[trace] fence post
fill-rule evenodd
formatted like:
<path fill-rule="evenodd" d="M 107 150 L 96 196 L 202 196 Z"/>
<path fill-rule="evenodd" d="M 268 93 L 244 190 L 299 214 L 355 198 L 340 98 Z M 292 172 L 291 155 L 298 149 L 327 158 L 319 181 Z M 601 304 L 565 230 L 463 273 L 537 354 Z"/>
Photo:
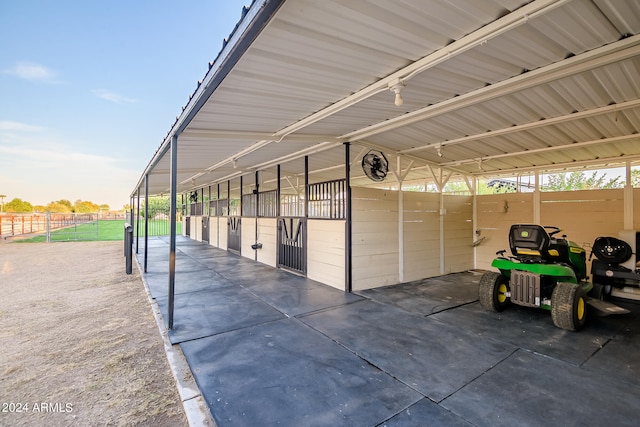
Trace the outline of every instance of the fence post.
<path fill-rule="evenodd" d="M 125 234 L 124 239 L 125 245 L 124 252 L 125 250 L 126 268 L 126 274 L 132 274 L 132 255 L 133 233 L 133 227 L 129 224 L 125 222 L 125 226 L 124 230 Z"/>
<path fill-rule="evenodd" d="M 51 242 L 51 213 L 52 212 L 48 211 L 46 213 L 46 242 L 49 243 Z"/>

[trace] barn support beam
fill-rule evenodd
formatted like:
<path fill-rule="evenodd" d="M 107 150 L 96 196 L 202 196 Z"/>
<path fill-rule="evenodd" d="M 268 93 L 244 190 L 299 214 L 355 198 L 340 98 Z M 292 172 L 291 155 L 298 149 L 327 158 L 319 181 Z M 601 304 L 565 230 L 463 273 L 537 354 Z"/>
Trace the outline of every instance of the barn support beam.
<path fill-rule="evenodd" d="M 345 292 L 352 292 L 352 204 L 350 178 L 350 168 L 351 164 L 350 153 L 350 142 L 344 142 L 345 152 L 345 178 L 346 182 L 345 209 L 346 216 L 345 227 Z M 279 165 L 278 167 L 278 175 L 279 173 Z"/>
<path fill-rule="evenodd" d="M 148 256 L 148 227 L 149 223 L 148 214 L 148 208 L 149 204 L 148 200 L 149 196 L 149 179 L 148 172 L 145 176 L 145 198 L 144 196 L 145 203 L 144 216 L 145 220 L 144 224 L 144 265 L 143 269 L 144 273 L 147 273 L 147 268 L 148 264 L 147 260 Z"/>
<path fill-rule="evenodd" d="M 540 179 L 540 171 L 535 171 L 535 181 L 533 196 L 533 224 L 540 224 L 541 220 L 541 202 Z"/>
<path fill-rule="evenodd" d="M 168 329 L 173 329 L 174 319 L 175 276 L 176 252 L 176 214 L 177 208 L 176 204 L 177 190 L 177 152 L 178 136 L 174 134 L 171 139 L 171 143 L 170 150 L 171 154 L 170 171 L 170 225 L 169 270 L 168 303 Z"/>
<path fill-rule="evenodd" d="M 135 251 L 138 255 L 139 245 L 140 223 L 140 197 L 141 189 L 142 188 L 138 187 L 137 192 L 137 206 L 136 227 L 136 240 L 135 245 L 136 249 Z"/>
<path fill-rule="evenodd" d="M 626 163 L 626 180 L 624 190 L 624 217 L 623 224 L 625 230 L 634 230 L 634 206 L 633 189 L 631 171 L 631 164 L 628 160 Z"/>

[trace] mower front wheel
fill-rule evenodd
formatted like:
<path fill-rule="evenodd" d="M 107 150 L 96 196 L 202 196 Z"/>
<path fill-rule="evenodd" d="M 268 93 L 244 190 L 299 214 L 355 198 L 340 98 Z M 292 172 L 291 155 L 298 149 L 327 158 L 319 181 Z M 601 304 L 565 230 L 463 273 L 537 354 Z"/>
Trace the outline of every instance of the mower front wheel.
<path fill-rule="evenodd" d="M 558 282 L 553 291 L 551 301 L 551 313 L 553 324 L 559 328 L 574 331 L 580 330 L 586 322 L 587 314 L 587 297 L 583 288 L 576 284 L 565 282 Z"/>
<path fill-rule="evenodd" d="M 510 304 L 510 298 L 506 295 L 509 290 L 509 279 L 505 276 L 503 274 L 491 272 L 486 272 L 481 278 L 479 284 L 479 299 L 480 303 L 485 309 L 496 312 L 501 312 Z"/>

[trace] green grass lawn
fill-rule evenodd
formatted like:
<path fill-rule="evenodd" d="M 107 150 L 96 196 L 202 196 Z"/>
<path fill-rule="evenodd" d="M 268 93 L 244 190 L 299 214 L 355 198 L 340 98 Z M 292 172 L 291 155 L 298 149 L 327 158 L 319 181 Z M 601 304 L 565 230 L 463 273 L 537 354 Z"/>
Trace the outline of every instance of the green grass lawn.
<path fill-rule="evenodd" d="M 57 230 L 51 232 L 51 241 L 69 241 L 73 240 L 92 241 L 122 241 L 124 238 L 124 220 L 100 220 L 98 221 Z M 149 223 L 149 236 L 169 235 L 169 221 L 165 220 L 151 220 Z M 43 234 L 32 237 L 14 241 L 17 243 L 23 243 L 46 242 L 46 235 Z M 144 222 L 140 220 L 140 236 L 144 236 Z M 182 232 L 182 224 L 178 221 L 176 234 L 180 235 Z"/>

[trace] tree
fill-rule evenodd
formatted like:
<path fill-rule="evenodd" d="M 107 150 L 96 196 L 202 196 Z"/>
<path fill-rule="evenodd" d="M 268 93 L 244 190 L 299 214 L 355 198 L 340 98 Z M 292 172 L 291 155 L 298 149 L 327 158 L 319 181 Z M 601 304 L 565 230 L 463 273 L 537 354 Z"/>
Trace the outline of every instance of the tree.
<path fill-rule="evenodd" d="M 33 212 L 33 208 L 32 204 L 19 198 L 15 198 L 9 202 L 5 204 L 5 211 L 7 212 L 24 213 L 28 213 Z"/>
<path fill-rule="evenodd" d="M 98 205 L 92 202 L 88 201 L 76 200 L 73 207 L 73 212 L 78 213 L 94 213 L 99 211 L 100 209 Z"/>
<path fill-rule="evenodd" d="M 107 204 L 100 204 L 99 207 L 100 210 L 105 212 L 110 210 L 110 206 Z"/>
<path fill-rule="evenodd" d="M 150 197 L 148 201 L 148 217 L 153 220 L 157 215 L 163 213 L 167 215 L 170 213 L 170 197 Z M 144 201 L 141 205 L 141 215 L 144 216 Z"/>
<path fill-rule="evenodd" d="M 604 189 L 619 188 L 624 185 L 620 177 L 613 178 L 608 180 L 606 178 L 606 172 L 599 176 L 596 170 L 588 177 L 584 171 L 574 171 L 570 173 L 561 173 L 549 175 L 547 182 L 544 186 L 544 191 L 568 191 L 594 189 Z"/>
<path fill-rule="evenodd" d="M 633 187 L 640 187 L 640 169 L 632 169 L 631 172 L 631 183 Z"/>

